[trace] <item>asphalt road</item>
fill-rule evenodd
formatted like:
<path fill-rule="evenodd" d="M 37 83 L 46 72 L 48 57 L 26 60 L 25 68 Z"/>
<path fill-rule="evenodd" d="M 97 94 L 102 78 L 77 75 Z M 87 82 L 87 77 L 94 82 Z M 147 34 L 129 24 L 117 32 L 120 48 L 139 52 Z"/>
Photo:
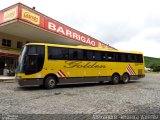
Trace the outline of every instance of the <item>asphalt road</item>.
<path fill-rule="evenodd" d="M 51 118 L 54 116 L 46 114 L 54 114 L 57 118 L 61 117 L 66 119 L 68 118 L 79 119 L 90 119 L 91 115 L 100 115 L 105 114 L 112 115 L 127 114 L 132 115 L 141 114 L 150 115 L 155 115 L 160 114 L 160 74 L 146 74 L 146 77 L 138 80 L 139 81 L 132 81 L 128 84 L 111 85 L 107 83 L 101 84 L 97 83 L 89 84 L 67 85 L 61 85 L 54 89 L 50 90 L 46 90 L 39 87 L 31 87 L 23 88 L 19 87 L 17 83 L 8 83 L 0 82 L 0 113 L 1 118 L 5 118 L 5 115 L 14 115 L 8 117 L 14 118 L 18 118 L 13 114 L 23 115 L 30 114 L 32 117 L 32 114 L 43 114 L 43 116 L 35 116 L 39 119 L 47 116 L 47 117 Z M 102 116 L 93 116 L 91 118 L 98 119 Z M 160 116 L 154 116 L 156 119 L 160 119 Z M 67 115 L 62 117 L 63 116 L 59 114 L 65 114 Z"/>

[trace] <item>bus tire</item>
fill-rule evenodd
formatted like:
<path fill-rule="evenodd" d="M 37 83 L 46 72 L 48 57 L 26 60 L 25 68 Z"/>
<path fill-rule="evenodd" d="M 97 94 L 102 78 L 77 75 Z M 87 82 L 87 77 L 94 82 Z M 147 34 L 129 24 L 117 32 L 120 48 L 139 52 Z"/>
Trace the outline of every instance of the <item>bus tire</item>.
<path fill-rule="evenodd" d="M 45 79 L 44 83 L 44 87 L 47 89 L 51 89 L 55 88 L 56 84 L 56 80 L 55 77 L 51 76 L 47 76 Z"/>
<path fill-rule="evenodd" d="M 117 74 L 113 74 L 111 79 L 111 83 L 114 85 L 119 83 L 120 79 L 120 76 Z"/>
<path fill-rule="evenodd" d="M 126 73 L 124 73 L 122 77 L 122 83 L 127 84 L 129 82 L 130 78 L 128 74 Z"/>

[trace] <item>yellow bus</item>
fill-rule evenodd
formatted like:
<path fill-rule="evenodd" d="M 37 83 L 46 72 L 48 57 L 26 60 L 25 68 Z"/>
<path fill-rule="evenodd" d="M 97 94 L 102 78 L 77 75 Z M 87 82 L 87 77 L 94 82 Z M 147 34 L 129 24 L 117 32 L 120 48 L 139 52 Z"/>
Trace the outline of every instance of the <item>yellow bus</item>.
<path fill-rule="evenodd" d="M 131 80 L 141 78 L 145 76 L 144 71 L 144 58 L 142 52 L 128 52 L 116 50 L 109 50 L 102 48 L 83 46 L 57 45 L 59 44 L 34 43 L 29 43 L 24 46 L 21 53 L 19 57 L 19 64 L 16 71 L 16 80 L 20 86 L 27 86 L 38 85 L 43 86 L 48 89 L 54 88 L 57 84 L 72 83 L 96 82 L 103 82 L 108 81 L 114 84 L 123 83 L 127 83 Z"/>

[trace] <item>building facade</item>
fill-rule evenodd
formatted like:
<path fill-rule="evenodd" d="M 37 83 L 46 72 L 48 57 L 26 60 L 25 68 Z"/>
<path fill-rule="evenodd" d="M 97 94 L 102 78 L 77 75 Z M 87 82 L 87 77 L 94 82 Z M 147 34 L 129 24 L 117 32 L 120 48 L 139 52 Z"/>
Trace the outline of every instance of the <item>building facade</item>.
<path fill-rule="evenodd" d="M 74 29 L 55 20 L 39 12 L 20 3 L 14 5 L 0 11 L 0 75 L 6 75 L 6 71 L 8 76 L 9 75 L 14 75 L 16 67 L 18 63 L 18 57 L 20 53 L 20 51 L 24 44 L 32 42 L 37 42 L 50 43 L 58 44 L 79 45 L 87 45 L 97 47 L 103 47 L 107 49 L 114 49 L 114 48 L 98 40 L 81 32 Z"/>

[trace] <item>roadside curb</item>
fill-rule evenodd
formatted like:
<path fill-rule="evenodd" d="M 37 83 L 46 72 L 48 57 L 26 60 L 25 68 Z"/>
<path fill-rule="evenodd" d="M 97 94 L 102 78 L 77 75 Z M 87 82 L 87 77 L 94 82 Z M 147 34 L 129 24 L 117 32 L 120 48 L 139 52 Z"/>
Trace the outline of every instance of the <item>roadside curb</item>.
<path fill-rule="evenodd" d="M 15 82 L 15 80 L 10 80 L 12 79 L 6 80 L 4 80 L 0 79 L 0 82 L 11 83 Z"/>
<path fill-rule="evenodd" d="M 0 82 L 4 82 L 9 83 L 15 82 L 15 77 L 2 77 L 4 78 L 0 78 Z"/>

